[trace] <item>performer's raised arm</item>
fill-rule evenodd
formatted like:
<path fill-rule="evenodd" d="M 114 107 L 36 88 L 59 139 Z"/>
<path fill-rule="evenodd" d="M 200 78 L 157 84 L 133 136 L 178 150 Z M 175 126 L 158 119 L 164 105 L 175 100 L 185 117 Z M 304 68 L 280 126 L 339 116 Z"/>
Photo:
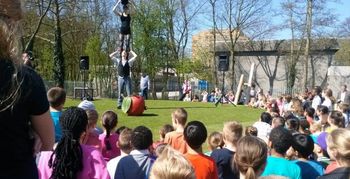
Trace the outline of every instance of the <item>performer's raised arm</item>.
<path fill-rule="evenodd" d="M 114 51 L 116 52 L 112 52 L 109 56 L 114 63 L 118 64 L 118 61 L 117 54 L 121 52 L 117 51 Z"/>
<path fill-rule="evenodd" d="M 121 16 L 122 14 L 120 11 L 119 13 L 117 8 L 121 1 L 122 0 L 118 0 L 118 1 L 114 7 L 113 6 L 113 11 L 117 16 Z"/>
<path fill-rule="evenodd" d="M 137 56 L 137 55 L 132 49 L 130 52 L 132 56 L 129 61 L 129 63 L 130 63 L 134 62 Z"/>

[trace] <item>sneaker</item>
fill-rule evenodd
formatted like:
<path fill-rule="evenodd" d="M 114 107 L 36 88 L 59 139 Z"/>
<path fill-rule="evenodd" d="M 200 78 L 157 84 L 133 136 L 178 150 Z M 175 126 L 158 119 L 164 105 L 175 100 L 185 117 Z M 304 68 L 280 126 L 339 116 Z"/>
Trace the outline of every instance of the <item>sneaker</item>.
<path fill-rule="evenodd" d="M 117 109 L 121 109 L 121 106 L 118 106 Z"/>

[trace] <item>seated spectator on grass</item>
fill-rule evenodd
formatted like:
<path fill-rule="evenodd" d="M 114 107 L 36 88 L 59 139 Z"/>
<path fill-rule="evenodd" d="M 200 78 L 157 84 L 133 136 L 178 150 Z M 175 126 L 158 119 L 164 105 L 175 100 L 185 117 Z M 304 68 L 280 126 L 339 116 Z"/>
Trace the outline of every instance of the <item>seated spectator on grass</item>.
<path fill-rule="evenodd" d="M 312 123 L 310 126 L 310 130 L 311 134 L 310 135 L 312 138 L 315 144 L 317 142 L 317 138 L 320 133 L 322 132 L 321 129 L 322 127 L 320 123 Z"/>
<path fill-rule="evenodd" d="M 327 150 L 327 145 L 326 141 L 327 133 L 325 132 L 321 132 L 317 137 L 315 142 L 314 140 L 314 153 L 317 155 L 314 158 L 326 169 L 327 166 L 331 163 Z"/>
<path fill-rule="evenodd" d="M 192 101 L 191 100 L 191 98 L 190 93 L 187 93 L 184 98 L 183 101 L 188 102 Z"/>
<path fill-rule="evenodd" d="M 273 129 L 272 130 L 269 138 L 268 145 L 271 149 L 270 150 L 270 155 L 267 160 L 267 164 L 262 176 L 275 175 L 285 176 L 291 178 L 295 179 L 299 179 L 301 178 L 301 174 L 300 167 L 294 163 L 291 162 L 284 158 L 287 151 L 291 146 L 292 144 L 293 138 L 291 133 L 286 129 L 282 127 L 278 127 Z"/>
<path fill-rule="evenodd" d="M 100 151 L 93 147 L 82 144 L 80 144 L 82 134 L 86 131 L 88 123 L 86 112 L 78 107 L 71 107 L 61 114 L 60 121 L 62 132 L 62 137 L 54 151 L 49 151 L 41 152 L 40 158 L 38 164 L 39 177 L 44 179 L 49 178 L 59 179 L 60 178 L 73 178 L 82 179 L 91 178 L 108 179 L 110 178 L 106 168 L 106 163 Z"/>
<path fill-rule="evenodd" d="M 111 159 L 107 164 L 107 169 L 111 178 L 114 178 L 116 169 L 121 158 L 128 156 L 132 149 L 131 140 L 132 134 L 132 130 L 127 128 L 123 129 L 125 130 L 122 130 L 119 136 L 118 141 L 115 145 L 120 149 L 121 153 L 121 155 Z"/>
<path fill-rule="evenodd" d="M 328 108 L 325 106 L 320 105 L 320 106 L 317 107 L 316 112 L 317 117 L 318 121 L 317 122 L 321 124 L 322 127 L 322 131 L 326 131 L 326 130 L 329 126 L 328 120 L 329 112 Z"/>
<path fill-rule="evenodd" d="M 203 90 L 201 94 L 202 98 L 202 102 L 208 102 L 208 92 L 205 90 Z"/>
<path fill-rule="evenodd" d="M 328 124 L 330 125 L 326 130 L 327 133 L 331 133 L 334 129 L 340 128 L 344 128 L 345 126 L 344 121 L 345 123 L 345 121 L 344 117 L 342 113 L 338 111 L 332 111 L 328 117 Z"/>
<path fill-rule="evenodd" d="M 337 164 L 339 164 L 339 167 L 330 173 L 320 177 L 320 179 L 346 178 L 346 179 L 350 178 L 350 130 L 346 129 L 339 128 L 332 131 L 327 137 L 328 150 L 331 157 L 331 158 L 335 159 Z"/>
<path fill-rule="evenodd" d="M 305 119 L 303 119 L 299 121 L 299 133 L 304 134 L 311 135 L 310 129 L 310 125 L 308 121 Z"/>
<path fill-rule="evenodd" d="M 132 130 L 131 145 L 134 147 L 130 154 L 120 159 L 118 164 L 114 178 L 121 179 L 144 179 L 149 177 L 149 173 L 156 158 L 150 153 L 149 149 L 153 142 L 153 138 L 151 130 L 144 126 L 139 126 Z"/>
<path fill-rule="evenodd" d="M 173 126 L 169 124 L 164 124 L 166 125 L 163 125 L 161 129 L 159 131 L 159 139 L 160 137 L 159 141 L 154 142 L 152 146 L 154 150 L 155 149 L 156 149 L 158 145 L 163 144 L 164 142 L 164 141 L 166 134 L 175 130 Z"/>
<path fill-rule="evenodd" d="M 187 118 L 187 112 L 185 109 L 181 108 L 177 109 L 171 114 L 172 121 L 172 124 L 175 129 L 175 131 L 170 132 L 165 135 L 165 137 L 164 142 L 171 146 L 176 150 L 184 154 L 187 152 L 187 145 L 185 140 L 184 139 L 184 133 L 183 135 L 185 124 L 186 126 Z"/>
<path fill-rule="evenodd" d="M 171 147 L 167 145 L 154 163 L 150 173 L 150 179 L 196 179 L 195 171 L 194 170 L 190 162 L 179 152 L 175 150 Z"/>
<path fill-rule="evenodd" d="M 304 114 L 304 115 L 306 119 L 309 123 L 310 125 L 314 123 L 315 109 L 311 107 L 309 107 L 305 109 Z"/>
<path fill-rule="evenodd" d="M 205 141 L 207 137 L 207 132 L 206 128 L 203 123 L 202 123 L 198 121 L 190 121 L 186 126 L 184 130 L 184 138 L 188 145 L 189 146 L 188 151 L 185 155 L 185 156 L 191 163 L 195 171 L 196 177 L 198 179 L 218 179 L 217 166 L 216 168 L 215 162 L 213 159 L 207 156 L 202 153 L 202 145 Z"/>
<path fill-rule="evenodd" d="M 245 136 L 238 141 L 237 146 L 236 154 L 234 156 L 234 163 L 237 168 L 238 168 L 240 175 L 239 179 L 255 179 L 262 174 L 266 165 L 267 156 L 268 152 L 267 146 L 265 142 L 258 138 L 253 136 Z"/>
<path fill-rule="evenodd" d="M 60 118 L 66 99 L 66 93 L 64 89 L 59 87 L 54 87 L 50 89 L 49 89 L 47 93 L 47 97 L 50 105 L 50 113 L 53 120 L 54 125 L 55 129 L 55 142 L 58 142 L 60 139 L 62 135 L 61 126 L 60 128 L 59 119 Z"/>
<path fill-rule="evenodd" d="M 98 137 L 99 137 L 99 135 L 96 131 L 95 129 L 97 125 L 98 118 L 98 114 L 96 110 L 92 109 L 88 109 L 84 111 L 87 113 L 88 119 L 88 127 L 87 131 L 83 137 L 82 142 L 82 144 L 93 146 L 101 151 L 102 148 L 101 143 Z"/>
<path fill-rule="evenodd" d="M 286 121 L 286 122 L 285 126 L 287 130 L 288 129 L 292 135 L 299 133 L 299 119 L 295 117 L 290 117 L 292 118 L 288 118 Z"/>
<path fill-rule="evenodd" d="M 272 120 L 272 116 L 268 113 L 267 112 L 263 112 L 260 117 L 260 120 L 254 123 L 253 126 L 257 128 L 258 130 L 258 137 L 267 142 L 271 129 L 271 125 L 270 125 Z"/>
<path fill-rule="evenodd" d="M 272 120 L 271 129 L 272 127 L 272 129 L 280 126 L 284 127 L 285 125 L 285 119 L 283 117 L 279 116 L 280 117 L 274 117 Z"/>
<path fill-rule="evenodd" d="M 293 113 L 292 114 L 300 120 L 301 120 L 305 118 L 304 115 L 304 109 L 303 109 L 301 100 L 297 99 L 298 98 L 293 98 L 290 103 L 290 107 L 289 111 Z"/>
<path fill-rule="evenodd" d="M 235 155 L 237 142 L 242 136 L 243 132 L 243 128 L 241 124 L 235 121 L 225 122 L 223 129 L 223 138 L 225 145 L 223 149 L 218 149 L 213 151 L 211 155 L 211 156 L 215 161 L 218 170 L 218 174 L 220 179 L 233 178 L 239 178 L 239 174 L 238 171 L 233 169 L 232 158 Z"/>
<path fill-rule="evenodd" d="M 84 100 L 80 103 L 79 103 L 78 107 L 84 109 L 85 111 L 89 110 L 93 110 L 96 111 L 97 114 L 96 108 L 93 102 L 86 100 Z M 102 134 L 103 132 L 104 131 L 100 128 L 96 126 L 95 129 L 94 129 L 97 134 Z"/>
<path fill-rule="evenodd" d="M 276 117 L 280 116 L 280 112 L 277 104 L 276 99 L 272 99 L 272 98 L 268 100 L 266 105 L 266 109 L 268 113 L 270 113 L 272 117 Z"/>
<path fill-rule="evenodd" d="M 257 137 L 258 131 L 256 127 L 252 126 L 247 126 L 245 130 L 245 136 L 253 136 Z"/>
<path fill-rule="evenodd" d="M 348 127 L 350 122 L 350 108 L 349 104 L 343 103 L 342 102 L 339 106 L 340 113 L 341 111 L 344 117 L 344 121 L 345 119 L 344 123 L 345 127 Z"/>
<path fill-rule="evenodd" d="M 313 154 L 314 148 L 314 144 L 313 139 L 309 136 L 305 134 L 295 134 L 297 135 L 293 135 L 293 142 L 292 147 L 294 151 L 294 154 L 297 159 L 298 160 L 292 161 L 295 163 L 300 167 L 301 171 L 302 178 L 315 179 L 320 176 L 324 174 L 324 169 L 322 165 L 318 162 L 310 159 L 310 158 Z"/>
<path fill-rule="evenodd" d="M 196 94 L 195 94 L 192 100 L 192 102 L 199 102 L 199 96 Z"/>
<path fill-rule="evenodd" d="M 336 102 L 336 100 L 332 93 L 333 93 L 331 89 L 325 89 L 323 95 L 324 99 L 321 105 L 328 107 L 329 112 L 330 111 L 333 111 L 334 110 L 334 106 Z"/>
<path fill-rule="evenodd" d="M 102 125 L 104 128 L 104 133 L 99 135 L 99 139 L 102 146 L 102 154 L 104 157 L 106 161 L 108 161 L 112 158 L 116 157 L 120 155 L 120 149 L 115 144 L 117 143 L 119 136 L 118 134 L 114 132 L 115 129 L 118 123 L 118 117 L 116 113 L 112 111 L 107 111 L 103 113 L 102 118 Z"/>
<path fill-rule="evenodd" d="M 213 150 L 217 149 L 221 149 L 224 145 L 223 137 L 222 133 L 215 131 L 211 133 L 208 138 L 208 145 L 209 151 L 204 153 L 206 154 L 204 155 L 210 156 Z"/>

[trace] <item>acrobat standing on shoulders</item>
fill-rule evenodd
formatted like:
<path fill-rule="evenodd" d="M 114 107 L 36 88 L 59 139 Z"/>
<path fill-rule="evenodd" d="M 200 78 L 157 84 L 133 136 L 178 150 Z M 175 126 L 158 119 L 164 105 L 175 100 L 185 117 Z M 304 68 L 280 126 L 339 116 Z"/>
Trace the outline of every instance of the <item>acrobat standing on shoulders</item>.
<path fill-rule="evenodd" d="M 119 40 L 120 38 L 120 45 L 119 50 L 121 54 L 124 50 L 128 52 L 130 51 L 130 43 L 131 29 L 130 24 L 131 26 L 131 18 L 129 8 L 131 5 L 128 0 L 119 0 L 115 6 L 113 7 L 113 11 L 116 15 L 120 17 L 121 22 Z M 118 11 L 118 7 L 120 3 L 123 5 L 122 8 L 122 12 Z"/>
<path fill-rule="evenodd" d="M 122 95 L 124 91 L 124 86 L 126 89 L 127 96 L 131 96 L 131 79 L 130 77 L 131 67 L 137 56 L 137 54 L 133 51 L 130 52 L 132 56 L 129 58 L 128 52 L 122 50 L 122 54 L 121 58 L 118 58 L 118 51 L 115 51 L 109 55 L 112 61 L 116 64 L 118 72 L 118 97 L 117 108 L 120 109 L 122 104 L 123 99 Z"/>

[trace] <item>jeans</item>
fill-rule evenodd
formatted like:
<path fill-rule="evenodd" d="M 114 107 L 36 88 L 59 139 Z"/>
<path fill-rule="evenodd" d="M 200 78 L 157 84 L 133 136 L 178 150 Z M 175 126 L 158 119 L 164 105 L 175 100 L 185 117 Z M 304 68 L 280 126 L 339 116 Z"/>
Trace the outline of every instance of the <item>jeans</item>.
<path fill-rule="evenodd" d="M 141 89 L 141 95 L 145 100 L 148 99 L 148 88 L 143 88 L 145 89 Z"/>
<path fill-rule="evenodd" d="M 118 76 L 118 103 L 118 107 L 122 105 L 123 98 L 122 95 L 124 91 L 124 87 L 125 87 L 127 95 L 127 96 L 131 96 L 131 80 L 130 76 L 126 76 L 124 77 Z"/>

